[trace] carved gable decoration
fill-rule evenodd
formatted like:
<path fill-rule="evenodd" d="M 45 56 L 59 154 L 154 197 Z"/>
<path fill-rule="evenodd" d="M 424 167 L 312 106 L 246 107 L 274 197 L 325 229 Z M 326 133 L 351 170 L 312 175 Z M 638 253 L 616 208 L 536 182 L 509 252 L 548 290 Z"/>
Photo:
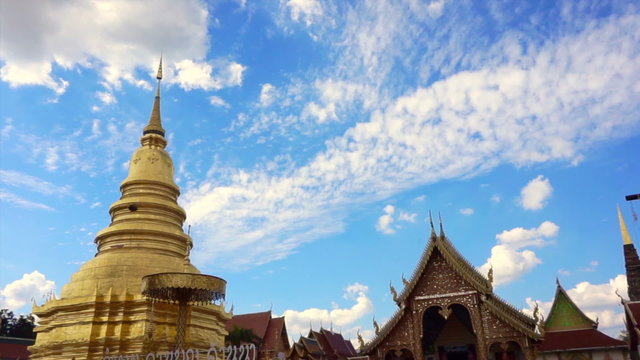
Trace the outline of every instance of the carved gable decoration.
<path fill-rule="evenodd" d="M 484 349 L 493 338 L 527 345 L 540 337 L 535 331 L 535 321 L 493 294 L 491 282 L 478 272 L 454 247 L 441 230 L 441 234 L 437 237 L 433 229 L 430 238 L 410 279 L 403 282 L 405 286 L 397 297 L 398 310 L 369 343 L 361 350 L 361 354 L 381 358 L 388 351 L 404 348 L 410 349 L 418 360 L 422 359 L 423 316 L 428 309 L 435 307 L 445 322 L 455 308 L 458 313 L 447 326 L 461 325 L 454 322 L 465 317 L 466 327 L 470 329 L 469 335 L 477 339 L 477 345 Z M 457 341 L 453 330 L 443 334 L 443 338 L 437 341 Z M 479 359 L 487 359 L 483 354 Z"/>
<path fill-rule="evenodd" d="M 413 301 L 417 298 L 445 294 L 473 291 L 475 290 L 468 281 L 465 280 L 463 276 L 456 272 L 453 266 L 447 262 L 440 252 L 437 247 L 434 248 L 421 276 L 418 279 L 412 293 L 405 296 Z"/>

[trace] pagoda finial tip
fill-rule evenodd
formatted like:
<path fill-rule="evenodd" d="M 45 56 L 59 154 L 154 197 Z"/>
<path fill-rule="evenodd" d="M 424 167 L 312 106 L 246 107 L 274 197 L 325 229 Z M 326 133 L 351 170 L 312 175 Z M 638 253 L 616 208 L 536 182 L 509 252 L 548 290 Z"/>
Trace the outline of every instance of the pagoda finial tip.
<path fill-rule="evenodd" d="M 163 76 L 162 69 L 162 51 L 160 57 L 158 69 L 156 77 L 157 80 L 161 80 Z"/>
<path fill-rule="evenodd" d="M 617 206 L 617 212 L 621 234 L 623 245 L 629 245 L 633 244 L 625 222 L 619 205 L 615 205 Z"/>

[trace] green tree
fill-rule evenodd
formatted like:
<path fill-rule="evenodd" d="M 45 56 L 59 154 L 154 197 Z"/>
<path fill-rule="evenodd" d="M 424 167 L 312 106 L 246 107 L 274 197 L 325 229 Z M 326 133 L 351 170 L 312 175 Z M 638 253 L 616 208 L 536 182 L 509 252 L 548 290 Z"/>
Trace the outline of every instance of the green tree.
<path fill-rule="evenodd" d="M 238 345 L 250 343 L 257 345 L 260 343 L 260 339 L 253 333 L 251 329 L 247 329 L 241 328 L 236 325 L 235 324 L 233 328 L 229 333 L 226 338 L 226 342 L 232 345 Z"/>
<path fill-rule="evenodd" d="M 29 338 L 33 339 L 37 336 L 33 330 L 35 327 L 35 319 L 32 314 L 26 315 L 21 315 L 16 318 L 13 312 L 7 309 L 0 309 L 0 336 L 23 338 Z"/>

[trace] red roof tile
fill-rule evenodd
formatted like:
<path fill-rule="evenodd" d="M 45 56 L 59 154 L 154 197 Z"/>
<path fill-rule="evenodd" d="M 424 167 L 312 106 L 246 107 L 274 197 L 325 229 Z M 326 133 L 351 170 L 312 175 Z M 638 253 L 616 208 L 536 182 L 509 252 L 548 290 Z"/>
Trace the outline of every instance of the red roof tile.
<path fill-rule="evenodd" d="M 335 358 L 335 354 L 336 355 L 334 350 L 329 342 L 328 338 L 322 332 L 318 332 L 311 330 L 310 333 L 310 337 L 312 337 L 317 340 L 320 345 L 325 353 L 326 356 L 331 358 Z"/>
<path fill-rule="evenodd" d="M 265 334 L 262 347 L 265 349 L 274 350 L 278 350 L 278 343 L 283 338 L 286 345 L 284 350 L 289 350 L 289 341 L 286 332 L 284 317 L 279 317 L 270 319 Z"/>
<path fill-rule="evenodd" d="M 258 337 L 262 340 L 264 339 L 269 322 L 271 318 L 271 311 L 264 312 L 247 314 L 234 315 L 226 324 L 227 331 L 233 330 L 234 326 L 244 329 L 249 329 Z"/>
<path fill-rule="evenodd" d="M 540 351 L 551 351 L 587 349 L 614 347 L 618 347 L 622 348 L 627 346 L 625 342 L 612 338 L 595 329 L 583 329 L 579 330 L 551 332 L 545 333 L 544 339 L 539 348 Z"/>
<path fill-rule="evenodd" d="M 0 359 L 29 359 L 30 353 L 26 348 L 30 345 L 25 344 L 7 343 L 0 343 Z"/>
<path fill-rule="evenodd" d="M 625 307 L 628 308 L 627 314 L 629 315 L 635 327 L 640 327 L 640 302 L 625 302 Z"/>
<path fill-rule="evenodd" d="M 333 351 L 337 355 L 347 357 L 356 356 L 357 354 L 354 350 L 353 354 L 346 341 L 341 334 L 323 329 L 321 331 L 327 339 Z"/>

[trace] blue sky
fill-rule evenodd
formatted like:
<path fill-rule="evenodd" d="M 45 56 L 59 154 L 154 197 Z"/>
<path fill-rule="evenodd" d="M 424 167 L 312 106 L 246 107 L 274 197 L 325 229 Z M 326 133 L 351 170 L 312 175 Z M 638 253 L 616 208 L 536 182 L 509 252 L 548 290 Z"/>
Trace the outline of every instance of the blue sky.
<path fill-rule="evenodd" d="M 402 275 L 410 277 L 429 236 L 428 211 L 442 214 L 445 231 L 458 250 L 484 274 L 493 265 L 498 294 L 526 312 L 536 300 L 548 311 L 558 277 L 573 299 L 609 333 L 616 336 L 623 323 L 616 289 L 627 292 L 615 206 L 619 203 L 636 243 L 640 238 L 640 228 L 623 196 L 639 192 L 640 116 L 640 10 L 632 1 L 484 2 L 462 1 L 281 1 L 0 2 L 0 238 L 0 306 L 28 313 L 32 296 L 40 303 L 51 291 L 58 292 L 76 269 L 95 254 L 94 234 L 108 225 L 110 204 L 119 198 L 119 184 L 126 176 L 129 157 L 136 147 L 151 108 L 158 55 L 163 52 L 162 113 L 171 153 L 195 245 L 191 257 L 201 271 L 227 279 L 227 305 L 239 313 L 269 310 L 286 317 L 290 336 L 324 325 L 353 338 L 359 328 L 366 339 L 372 336 L 372 317 L 383 323 L 396 309 L 389 292 L 389 280 L 399 289 Z"/>

